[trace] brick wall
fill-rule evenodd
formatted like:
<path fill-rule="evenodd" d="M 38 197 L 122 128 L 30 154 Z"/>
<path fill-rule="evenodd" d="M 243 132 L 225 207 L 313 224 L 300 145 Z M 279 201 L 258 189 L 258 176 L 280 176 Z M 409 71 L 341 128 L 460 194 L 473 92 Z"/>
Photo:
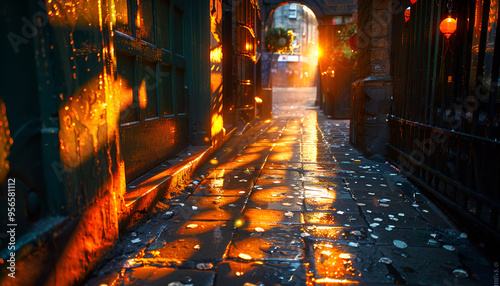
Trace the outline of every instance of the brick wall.
<path fill-rule="evenodd" d="M 384 0 L 368 0 L 358 2 L 358 29 L 357 33 L 358 47 L 358 58 L 356 74 L 356 82 L 352 85 L 350 139 L 352 144 L 363 152 L 369 155 L 378 154 L 386 154 L 385 144 L 388 140 L 387 117 L 391 103 L 392 89 L 392 78 L 390 74 L 390 50 L 391 36 L 390 25 L 392 21 L 391 6 L 394 1 Z"/>

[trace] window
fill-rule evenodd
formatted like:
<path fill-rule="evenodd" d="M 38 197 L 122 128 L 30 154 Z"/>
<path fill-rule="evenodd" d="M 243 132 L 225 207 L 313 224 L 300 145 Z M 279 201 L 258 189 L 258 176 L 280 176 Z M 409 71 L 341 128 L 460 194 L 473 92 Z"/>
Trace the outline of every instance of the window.
<path fill-rule="evenodd" d="M 139 121 L 138 112 L 138 106 L 137 99 L 134 95 L 135 81 L 134 68 L 135 70 L 135 57 L 119 53 L 117 55 L 117 79 L 118 84 L 121 88 L 120 113 L 120 123 L 123 124 L 135 122 Z"/>
<path fill-rule="evenodd" d="M 289 13 L 289 18 L 292 19 L 296 19 L 297 17 L 297 4 L 290 4 Z"/>
<path fill-rule="evenodd" d="M 142 80 L 139 91 L 139 99 L 145 101 L 144 112 L 145 119 L 158 118 L 158 88 L 156 67 L 156 63 L 143 59 L 141 65 L 141 76 Z"/>

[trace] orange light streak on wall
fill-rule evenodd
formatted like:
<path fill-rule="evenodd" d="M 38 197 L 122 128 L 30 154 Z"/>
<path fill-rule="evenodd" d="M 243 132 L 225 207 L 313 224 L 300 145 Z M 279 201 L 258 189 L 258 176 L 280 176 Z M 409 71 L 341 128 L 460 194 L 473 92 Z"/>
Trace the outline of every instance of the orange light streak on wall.
<path fill-rule="evenodd" d="M 221 63 L 222 61 L 222 46 L 218 46 L 210 51 L 210 61 L 213 63 Z"/>
<path fill-rule="evenodd" d="M 224 137 L 225 133 L 225 130 L 223 126 L 223 118 L 221 114 L 214 114 L 212 115 L 212 119 L 211 134 L 214 139 L 215 134 L 216 135 L 217 135 L 222 132 Z M 219 142 L 215 142 L 213 143 L 217 143 Z"/>
<path fill-rule="evenodd" d="M 145 109 L 147 105 L 147 95 L 146 84 L 145 80 L 143 80 L 139 88 L 139 93 L 138 91 L 139 99 L 139 106 L 141 109 Z"/>

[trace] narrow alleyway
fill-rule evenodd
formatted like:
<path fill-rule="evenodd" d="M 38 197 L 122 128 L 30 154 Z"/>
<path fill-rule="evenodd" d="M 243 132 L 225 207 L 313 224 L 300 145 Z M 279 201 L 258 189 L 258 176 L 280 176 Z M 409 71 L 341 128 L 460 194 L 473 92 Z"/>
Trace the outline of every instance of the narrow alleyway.
<path fill-rule="evenodd" d="M 433 204 L 383 159 L 371 160 L 364 157 L 349 145 L 349 122 L 342 120 L 328 120 L 314 106 L 315 88 L 291 89 L 275 89 L 273 105 L 274 119 L 259 124 L 227 144 L 220 153 L 204 167 L 185 194 L 169 201 L 160 202 L 154 215 L 124 235 L 116 247 L 88 281 L 89 285 L 309 285 L 339 284 L 344 285 L 359 283 L 363 285 L 403 284 L 434 285 L 492 285 L 491 266 L 471 245 L 465 233 L 461 233 Z"/>

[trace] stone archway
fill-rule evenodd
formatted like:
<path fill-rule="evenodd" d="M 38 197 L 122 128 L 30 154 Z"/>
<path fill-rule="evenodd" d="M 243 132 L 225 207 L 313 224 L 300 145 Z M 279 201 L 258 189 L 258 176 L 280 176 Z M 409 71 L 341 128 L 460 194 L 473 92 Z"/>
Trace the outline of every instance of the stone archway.
<path fill-rule="evenodd" d="M 320 25 L 324 24 L 328 24 L 328 20 L 332 18 L 330 17 L 341 15 L 349 15 L 353 13 L 357 8 L 357 0 L 306 0 L 294 1 L 272 0 L 263 0 L 260 9 L 263 23 L 266 23 L 269 17 L 275 9 L 284 4 L 291 3 L 295 3 L 304 5 L 308 7 L 313 11 L 317 18 Z"/>
<path fill-rule="evenodd" d="M 263 0 L 260 8 L 262 23 L 262 31 L 265 31 L 266 25 L 270 23 L 270 18 L 276 9 L 285 4 L 295 3 L 306 6 L 314 12 L 318 24 L 319 48 L 324 56 L 320 56 L 318 63 L 318 70 L 317 74 L 318 78 L 330 67 L 330 55 L 334 53 L 334 47 L 337 40 L 339 31 L 345 23 L 345 19 L 350 18 L 357 9 L 357 0 L 307 0 L 293 1 L 271 0 Z M 333 81 L 329 78 L 322 78 L 318 83 L 318 96 L 317 103 L 327 114 L 337 118 L 348 118 L 350 115 L 350 83 L 340 95 L 337 89 L 332 88 Z M 267 98 L 272 90 L 264 85 L 262 95 Z M 264 34 L 263 32 L 261 41 L 264 42 Z M 264 56 L 262 60 L 267 60 Z M 343 20 L 338 21 L 339 18 Z"/>

